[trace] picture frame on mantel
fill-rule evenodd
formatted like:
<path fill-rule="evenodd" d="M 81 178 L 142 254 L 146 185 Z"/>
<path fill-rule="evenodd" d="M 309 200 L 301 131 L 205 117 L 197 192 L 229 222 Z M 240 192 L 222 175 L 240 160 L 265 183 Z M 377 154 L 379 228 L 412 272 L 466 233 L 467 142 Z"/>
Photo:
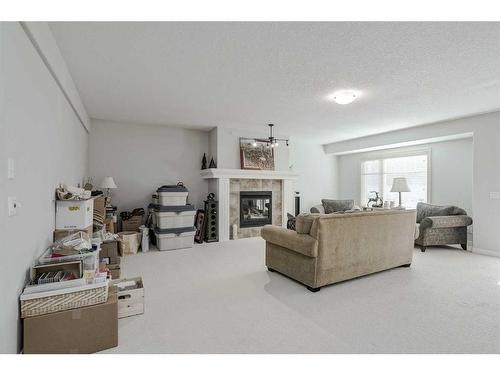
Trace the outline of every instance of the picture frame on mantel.
<path fill-rule="evenodd" d="M 275 170 L 274 155 L 274 148 L 269 147 L 267 142 L 256 139 L 257 140 L 240 138 L 240 159 L 241 169 L 254 170 Z"/>

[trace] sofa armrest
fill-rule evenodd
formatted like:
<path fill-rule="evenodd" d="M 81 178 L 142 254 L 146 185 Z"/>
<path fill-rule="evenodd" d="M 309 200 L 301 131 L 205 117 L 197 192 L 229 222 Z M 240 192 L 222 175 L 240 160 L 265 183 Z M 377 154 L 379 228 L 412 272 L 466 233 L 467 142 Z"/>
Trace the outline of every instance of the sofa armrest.
<path fill-rule="evenodd" d="M 420 230 L 428 228 L 443 228 L 462 227 L 466 227 L 472 224 L 472 218 L 466 215 L 451 215 L 449 216 L 439 216 L 427 217 L 423 219 L 420 224 Z"/>
<path fill-rule="evenodd" d="M 306 256 L 314 258 L 318 256 L 318 241 L 313 237 L 308 234 L 297 234 L 295 231 L 276 226 L 266 225 L 261 229 L 261 235 L 266 241 L 285 248 L 289 249 Z"/>
<path fill-rule="evenodd" d="M 314 213 L 325 214 L 325 212 L 324 208 L 322 204 L 319 205 L 317 205 L 312 207 L 311 206 L 310 213 Z"/>

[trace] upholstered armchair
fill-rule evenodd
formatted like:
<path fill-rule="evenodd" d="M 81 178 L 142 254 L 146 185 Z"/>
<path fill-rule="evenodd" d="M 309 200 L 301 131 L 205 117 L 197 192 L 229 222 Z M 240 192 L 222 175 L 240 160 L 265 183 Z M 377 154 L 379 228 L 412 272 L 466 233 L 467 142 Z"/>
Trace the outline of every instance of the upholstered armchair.
<path fill-rule="evenodd" d="M 456 206 L 439 206 L 422 203 L 417 203 L 417 223 L 419 226 L 419 235 L 415 242 L 421 249 L 422 252 L 425 252 L 427 246 L 432 246 L 454 244 L 460 244 L 463 249 L 467 250 L 467 227 L 472 224 L 472 218 L 468 216 L 466 211 Z"/>

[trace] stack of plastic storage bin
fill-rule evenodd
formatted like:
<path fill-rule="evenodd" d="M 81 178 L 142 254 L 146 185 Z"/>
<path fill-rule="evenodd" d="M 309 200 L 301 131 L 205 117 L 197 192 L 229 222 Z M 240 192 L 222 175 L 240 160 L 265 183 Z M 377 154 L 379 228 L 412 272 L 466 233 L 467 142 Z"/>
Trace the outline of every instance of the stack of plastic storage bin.
<path fill-rule="evenodd" d="M 162 251 L 165 250 L 172 250 L 192 247 L 194 243 L 194 236 L 196 232 L 194 225 L 194 219 L 196 211 L 193 205 L 187 204 L 188 189 L 182 184 L 176 185 L 167 185 L 157 188 L 158 204 L 153 204 L 152 212 L 154 229 L 157 248 Z"/>

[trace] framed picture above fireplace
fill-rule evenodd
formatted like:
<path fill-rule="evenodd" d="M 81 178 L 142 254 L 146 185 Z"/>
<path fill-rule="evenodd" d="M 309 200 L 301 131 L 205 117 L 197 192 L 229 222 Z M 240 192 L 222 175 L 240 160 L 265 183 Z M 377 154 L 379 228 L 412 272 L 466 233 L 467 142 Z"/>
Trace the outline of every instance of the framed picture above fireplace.
<path fill-rule="evenodd" d="M 269 146 L 269 143 L 259 140 L 240 138 L 240 155 L 241 169 L 262 170 L 274 170 L 274 155 L 273 148 Z"/>

